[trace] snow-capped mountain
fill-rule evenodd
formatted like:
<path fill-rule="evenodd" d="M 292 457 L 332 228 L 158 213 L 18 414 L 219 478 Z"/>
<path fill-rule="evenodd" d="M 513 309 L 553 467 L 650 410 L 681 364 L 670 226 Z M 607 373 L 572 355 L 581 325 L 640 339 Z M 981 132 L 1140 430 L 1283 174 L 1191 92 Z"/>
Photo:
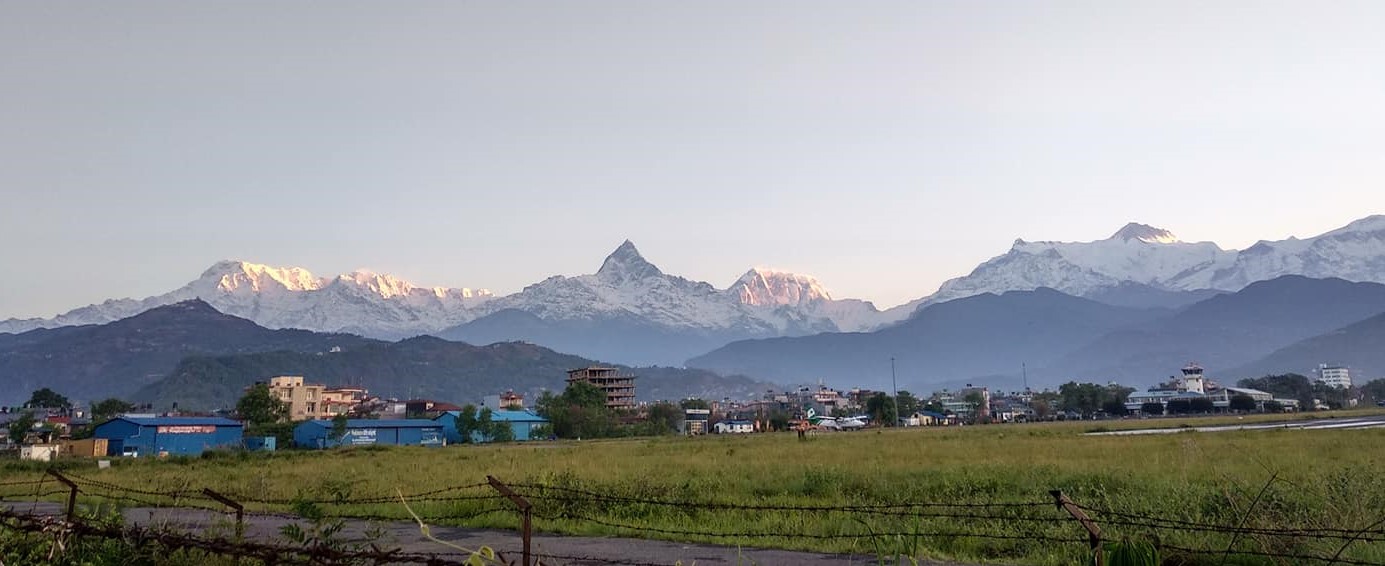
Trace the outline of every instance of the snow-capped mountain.
<path fill-rule="evenodd" d="M 645 364 L 678 365 L 691 356 L 742 338 L 796 336 L 821 332 L 873 328 L 883 322 L 883 314 L 867 301 L 837 301 L 812 277 L 761 269 L 752 270 L 727 289 L 721 291 L 709 284 L 666 274 L 642 257 L 633 243 L 626 241 L 609 256 L 595 274 L 567 277 L 552 277 L 509 296 L 493 300 L 483 307 L 492 313 L 439 334 L 443 337 L 477 343 L 519 339 L 598 359 Z"/>
<path fill-rule="evenodd" d="M 110 300 L 71 311 L 50 319 L 7 320 L 0 323 L 0 332 L 20 332 L 40 328 L 106 323 L 126 318 L 158 307 L 196 298 L 201 299 L 223 313 L 249 319 L 269 328 L 298 328 L 318 331 L 347 332 L 374 337 L 394 338 L 433 332 L 475 318 L 476 308 L 492 297 L 487 290 L 436 288 L 420 288 L 392 276 L 359 271 L 332 278 L 320 278 L 299 267 L 279 268 L 241 261 L 222 261 L 213 265 L 195 280 L 172 292 L 140 300 L 128 299 Z"/>
<path fill-rule="evenodd" d="M 1129 223 L 1108 239 L 1090 242 L 1028 242 L 1018 239 L 1007 253 L 981 264 L 968 275 L 945 282 L 936 293 L 901 307 L 910 312 L 924 305 L 981 294 L 1048 287 L 1076 296 L 1099 298 L 1115 290 L 1141 286 L 1149 293 L 1213 290 L 1235 292 L 1255 282 L 1287 275 L 1302 275 L 1315 278 L 1337 277 L 1351 281 L 1385 282 L 1385 216 L 1377 215 L 1353 222 L 1345 227 L 1311 238 L 1260 242 L 1243 251 L 1225 250 L 1211 242 L 1185 243 L 1169 231 L 1142 224 Z"/>
<path fill-rule="evenodd" d="M 153 308 L 197 298 L 230 315 L 246 318 L 269 328 L 297 328 L 317 331 L 344 332 L 385 339 L 437 333 L 501 311 L 520 312 L 547 321 L 595 320 L 617 316 L 653 326 L 699 332 L 735 331 L 750 336 L 794 335 L 827 330 L 864 330 L 884 323 L 883 316 L 870 302 L 832 299 L 824 287 L 811 277 L 762 269 L 752 270 L 725 291 L 708 284 L 666 274 L 643 258 L 628 240 L 608 256 L 595 274 L 572 277 L 555 276 L 500 299 L 485 290 L 421 287 L 393 276 L 363 270 L 323 279 L 300 267 L 281 268 L 240 261 L 218 261 L 195 280 L 172 292 L 140 300 L 120 299 L 80 308 L 53 318 L 0 321 L 0 332 L 22 332 L 36 328 L 108 323 L 141 313 Z"/>
<path fill-rule="evenodd" d="M 521 292 L 491 301 L 483 308 L 490 313 L 506 310 L 519 310 L 546 320 L 592 319 L 614 314 L 633 316 L 657 325 L 695 329 L 746 329 L 770 335 L 794 334 L 827 330 L 855 330 L 872 323 L 869 313 L 880 314 L 871 304 L 861 301 L 834 301 L 820 283 L 810 276 L 754 268 L 726 290 L 719 290 L 710 284 L 665 273 L 642 256 L 633 243 L 627 240 L 608 256 L 595 274 L 570 277 L 555 276 L 525 288 Z M 841 314 L 836 318 L 827 315 L 836 303 Z"/>

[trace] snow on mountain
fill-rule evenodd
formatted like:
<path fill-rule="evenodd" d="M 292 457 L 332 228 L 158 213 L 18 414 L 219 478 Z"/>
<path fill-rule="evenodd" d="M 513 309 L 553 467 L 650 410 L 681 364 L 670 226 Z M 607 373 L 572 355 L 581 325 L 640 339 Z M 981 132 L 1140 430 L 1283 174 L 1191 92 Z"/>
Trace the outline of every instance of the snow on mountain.
<path fill-rule="evenodd" d="M 1076 296 L 1094 296 L 1124 285 L 1137 284 L 1159 291 L 1186 291 L 1203 290 L 1238 291 L 1249 284 L 1286 275 L 1302 275 L 1314 278 L 1336 277 L 1352 281 L 1385 282 L 1385 216 L 1377 215 L 1353 222 L 1346 227 L 1304 240 L 1293 238 L 1276 242 L 1262 241 L 1243 251 L 1225 250 L 1210 242 L 1184 243 L 1169 231 L 1142 224 L 1130 223 L 1105 240 L 1089 242 L 1028 242 L 1018 239 L 1007 253 L 983 263 L 966 276 L 946 281 L 936 293 L 885 313 L 912 312 L 921 306 L 979 294 L 1048 287 Z"/>
<path fill-rule="evenodd" d="M 707 283 L 666 274 L 643 257 L 632 242 L 626 241 L 608 256 L 595 274 L 570 277 L 556 276 L 527 287 L 519 293 L 497 299 L 484 306 L 490 312 L 511 309 L 527 312 L 545 320 L 589 320 L 613 316 L 633 316 L 661 326 L 705 330 L 736 329 L 766 335 L 778 335 L 843 329 L 843 325 L 852 330 L 875 324 L 869 317 L 880 314 L 871 304 L 860 301 L 833 301 L 824 287 L 812 277 L 761 269 L 753 269 L 726 290 L 719 290 Z"/>
<path fill-rule="evenodd" d="M 361 270 L 330 278 L 319 278 L 304 268 L 280 268 L 240 261 L 224 261 L 214 264 L 197 279 L 169 293 L 140 300 L 120 299 L 77 309 L 51 319 L 7 320 L 0 323 L 0 332 L 23 332 L 33 328 L 105 323 L 124 318 L 164 305 L 199 297 L 223 313 L 246 318 L 267 327 L 343 332 L 388 339 L 439 332 L 509 308 L 547 320 L 596 320 L 605 317 L 633 318 L 664 327 L 703 331 L 735 330 L 743 333 L 768 336 L 838 330 L 866 330 L 883 324 L 882 314 L 868 301 L 834 300 L 824 287 L 812 277 L 763 269 L 752 270 L 726 290 L 665 273 L 642 257 L 632 242 L 626 241 L 608 256 L 595 274 L 570 277 L 554 276 L 506 297 L 495 298 L 489 291 L 418 286 L 393 276 Z"/>
<path fill-rule="evenodd" d="M 298 328 L 318 331 L 349 332 L 375 337 L 394 338 L 436 331 L 474 318 L 476 308 L 492 297 L 488 290 L 420 288 L 392 276 L 360 271 L 330 279 L 316 277 L 308 270 L 296 267 L 280 268 L 241 261 L 216 262 L 195 280 L 172 292 L 140 300 L 120 299 L 80 308 L 47 320 L 36 319 L 0 321 L 0 332 L 21 332 L 37 328 L 105 323 L 129 317 L 154 308 L 195 298 L 202 299 L 223 313 L 249 319 L 269 328 Z"/>

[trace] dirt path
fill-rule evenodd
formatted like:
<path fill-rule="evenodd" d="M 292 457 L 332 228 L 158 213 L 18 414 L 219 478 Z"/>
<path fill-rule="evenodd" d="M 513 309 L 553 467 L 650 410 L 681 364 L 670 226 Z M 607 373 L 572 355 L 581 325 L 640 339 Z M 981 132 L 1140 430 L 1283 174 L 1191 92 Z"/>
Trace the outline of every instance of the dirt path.
<path fill-rule="evenodd" d="M 875 556 L 829 554 L 731 547 L 612 537 L 582 537 L 545 534 L 535 534 L 532 540 L 533 552 L 544 565 L 585 565 L 608 564 L 646 565 L 682 565 L 793 566 L 861 566 L 877 563 Z M 340 536 L 346 540 L 366 540 L 368 531 L 373 530 L 383 534 L 375 540 L 383 547 L 397 547 L 412 553 L 435 553 L 447 558 L 462 559 L 461 553 L 423 538 L 416 524 L 407 522 L 376 522 L 349 519 Z M 195 532 L 208 530 L 225 532 L 232 524 L 233 516 L 193 509 L 147 508 L 129 508 L 123 511 L 128 524 L 148 526 L 171 526 Z M 434 526 L 430 529 L 436 538 L 471 549 L 486 545 L 518 563 L 521 555 L 521 540 L 517 532 Z M 278 530 L 293 520 L 274 516 L 253 515 L 246 517 L 246 536 L 265 542 L 285 543 Z M 61 516 L 64 507 L 55 503 L 2 502 L 15 511 Z M 922 562 L 928 566 L 966 566 L 957 563 L 939 562 Z"/>

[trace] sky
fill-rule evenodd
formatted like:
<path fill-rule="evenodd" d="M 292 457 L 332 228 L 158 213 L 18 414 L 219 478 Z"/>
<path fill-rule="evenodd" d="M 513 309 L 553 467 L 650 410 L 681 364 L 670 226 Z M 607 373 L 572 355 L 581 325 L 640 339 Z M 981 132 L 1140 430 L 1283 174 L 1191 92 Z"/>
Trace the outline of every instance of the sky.
<path fill-rule="evenodd" d="M 942 283 L 1007 250 L 1014 240 L 1096 240 L 1134 220 L 1168 229 L 1185 239 L 1241 249 L 1260 239 L 1312 236 L 1385 209 L 1385 33 L 1385 2 L 1028 1 L 672 2 L 66 2 L 0 0 L 0 267 L 0 318 L 47 316 L 109 298 L 150 296 L 180 287 L 221 258 L 304 267 L 323 277 L 365 267 L 422 284 L 513 292 L 551 275 L 589 274 L 626 238 L 665 271 L 725 287 L 752 266 L 814 274 L 837 297 L 863 298 L 885 308 L 930 294 Z"/>

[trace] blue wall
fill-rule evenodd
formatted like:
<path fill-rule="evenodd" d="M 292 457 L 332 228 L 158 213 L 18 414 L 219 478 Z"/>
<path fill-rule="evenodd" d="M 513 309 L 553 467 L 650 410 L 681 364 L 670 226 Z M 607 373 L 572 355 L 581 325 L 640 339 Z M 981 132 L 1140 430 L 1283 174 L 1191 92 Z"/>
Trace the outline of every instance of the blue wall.
<path fill-rule="evenodd" d="M 534 427 L 547 424 L 547 420 L 528 410 L 497 410 L 492 412 L 492 421 L 506 422 L 510 425 L 515 441 L 526 441 L 531 439 L 531 434 Z M 460 433 L 456 430 L 455 419 L 458 412 L 450 411 L 436 417 L 434 421 L 442 425 L 448 444 L 458 444 L 462 441 Z M 479 443 L 484 440 L 477 434 L 473 432 L 471 442 Z"/>
<path fill-rule="evenodd" d="M 439 446 L 443 444 L 444 435 L 441 424 L 432 421 L 419 419 L 406 419 L 402 420 L 349 420 L 345 434 L 339 442 L 331 439 L 332 421 L 325 420 L 315 421 L 306 421 L 294 428 L 294 441 L 297 446 L 305 448 L 328 448 L 340 446 L 391 445 Z"/>
<path fill-rule="evenodd" d="M 118 456 L 128 452 L 134 455 L 146 457 L 167 455 L 198 455 L 209 449 L 239 448 L 244 427 L 240 423 L 226 419 L 173 417 L 163 418 L 126 418 L 122 417 L 98 425 L 93 433 L 94 437 L 108 439 L 108 455 Z"/>

